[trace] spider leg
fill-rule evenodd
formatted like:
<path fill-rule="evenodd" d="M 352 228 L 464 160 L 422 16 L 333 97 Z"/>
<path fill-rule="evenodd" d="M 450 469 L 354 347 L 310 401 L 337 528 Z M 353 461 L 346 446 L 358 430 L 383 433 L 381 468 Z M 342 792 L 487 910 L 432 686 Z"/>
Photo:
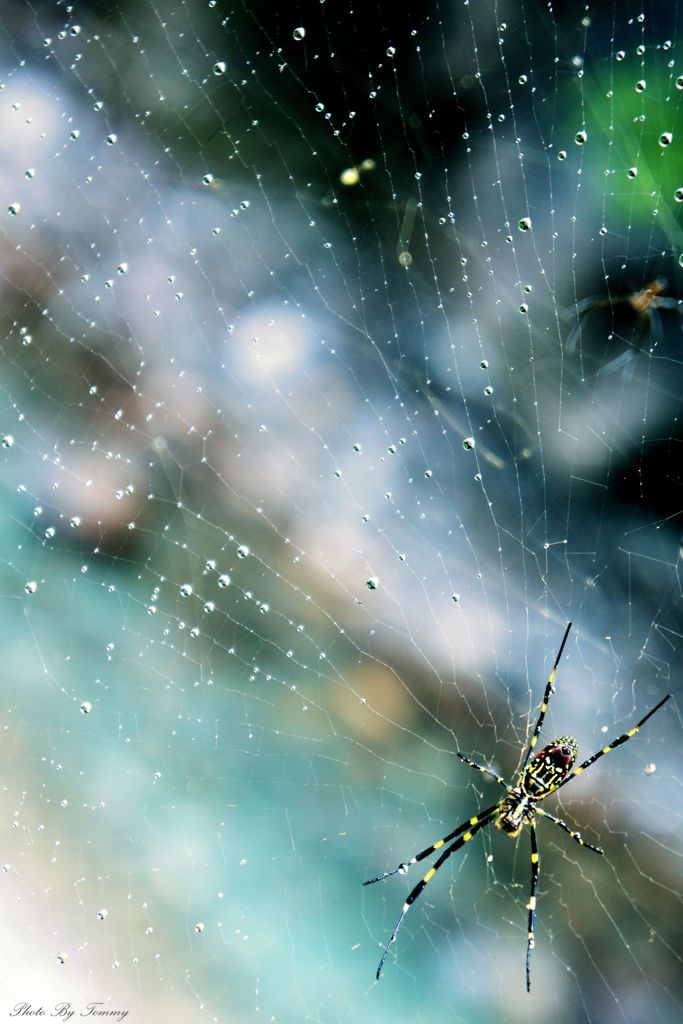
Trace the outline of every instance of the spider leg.
<path fill-rule="evenodd" d="M 524 760 L 524 767 L 530 759 L 538 738 L 548 706 L 550 696 L 554 688 L 554 682 L 556 673 L 572 623 L 569 621 L 565 633 L 548 680 L 541 706 L 538 720 L 531 739 L 528 751 Z"/>
<path fill-rule="evenodd" d="M 531 884 L 529 901 L 527 905 L 528 915 L 528 926 L 526 960 L 526 991 L 530 992 L 531 983 L 530 976 L 531 953 L 535 946 L 534 933 L 534 927 L 538 882 L 540 865 L 534 818 L 529 822 L 531 846 Z"/>
<path fill-rule="evenodd" d="M 626 382 L 632 378 L 635 367 L 635 358 L 638 350 L 632 348 L 627 348 L 619 355 L 603 366 L 598 372 L 599 375 L 607 375 L 612 374 L 623 368 L 623 378 Z"/>
<path fill-rule="evenodd" d="M 634 736 L 645 722 L 668 701 L 671 695 L 668 694 L 653 708 L 631 729 L 614 740 L 607 746 L 603 748 L 585 761 L 565 778 L 556 788 L 558 789 L 565 785 L 578 775 L 584 771 L 603 755 L 607 754 Z"/>
<path fill-rule="evenodd" d="M 385 948 L 376 971 L 376 978 L 379 979 L 384 964 L 391 946 L 395 942 L 397 934 L 410 907 L 419 896 L 437 871 L 450 856 L 473 838 L 480 829 L 489 825 L 498 806 L 496 805 L 478 819 L 476 824 L 470 828 L 467 832 L 446 849 L 422 879 L 416 885 L 407 898 L 391 936 Z"/>
<path fill-rule="evenodd" d="M 469 828 L 477 825 L 492 815 L 500 807 L 498 802 L 477 815 L 467 820 L 451 833 L 428 847 L 407 861 L 402 863 L 395 869 L 362 883 L 364 885 L 374 884 L 398 873 L 404 874 L 411 865 L 424 859 Z"/>
<path fill-rule="evenodd" d="M 469 766 L 474 768 L 483 773 L 488 775 L 505 788 L 508 792 L 512 792 L 512 787 L 506 782 L 504 778 L 488 768 L 480 765 L 459 752 L 456 752 L 458 757 Z"/>
<path fill-rule="evenodd" d="M 604 851 L 602 849 L 592 845 L 583 839 L 580 833 L 571 829 L 564 821 L 539 807 L 536 807 L 534 812 L 548 818 L 560 827 L 572 837 L 578 844 L 594 851 L 599 854 L 604 855 Z"/>
<path fill-rule="evenodd" d="M 581 335 L 586 314 L 593 309 L 600 309 L 605 308 L 610 305 L 610 301 L 606 299 L 600 299 L 595 296 L 590 296 L 579 301 L 571 312 L 571 318 L 575 320 L 574 326 L 567 337 L 565 344 L 565 351 L 567 355 L 572 355 L 577 346 L 577 342 Z"/>

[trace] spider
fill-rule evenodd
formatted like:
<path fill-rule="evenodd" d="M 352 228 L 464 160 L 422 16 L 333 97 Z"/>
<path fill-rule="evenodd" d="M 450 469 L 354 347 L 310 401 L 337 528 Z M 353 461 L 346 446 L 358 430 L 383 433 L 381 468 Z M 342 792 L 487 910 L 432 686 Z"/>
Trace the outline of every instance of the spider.
<path fill-rule="evenodd" d="M 623 368 L 624 377 L 631 378 L 635 365 L 635 356 L 648 338 L 662 339 L 663 331 L 660 310 L 676 310 L 683 313 L 679 299 L 662 294 L 668 286 L 667 279 L 659 277 L 653 280 L 640 290 L 627 294 L 604 298 L 592 296 L 583 299 L 576 304 L 577 320 L 566 340 L 565 347 L 567 354 L 571 355 L 575 350 L 588 314 L 595 310 L 609 309 L 613 311 L 621 309 L 635 317 L 633 328 L 633 339 L 628 348 L 602 367 L 601 373 L 612 373 Z"/>
<path fill-rule="evenodd" d="M 525 825 L 529 825 L 531 849 L 531 883 L 529 900 L 526 906 L 528 917 L 526 961 L 526 991 L 530 991 L 530 974 L 531 954 L 534 947 L 534 927 L 540 864 L 536 832 L 536 816 L 545 817 L 558 826 L 580 845 L 602 855 L 604 850 L 590 844 L 562 820 L 539 806 L 542 801 L 590 767 L 594 762 L 634 736 L 645 722 L 661 708 L 671 695 L 667 695 L 633 727 L 573 769 L 578 754 L 578 745 L 573 736 L 561 736 L 553 740 L 532 757 L 554 688 L 555 675 L 571 628 L 571 621 L 567 627 L 547 683 L 537 722 L 515 786 L 511 786 L 495 772 L 474 762 L 461 753 L 456 754 L 464 763 L 491 777 L 506 790 L 506 796 L 491 806 L 471 817 L 448 834 L 393 870 L 362 883 L 367 886 L 397 874 L 405 874 L 409 867 L 450 843 L 434 864 L 409 894 L 377 967 L 375 978 L 379 979 L 390 948 L 409 909 L 448 858 L 467 843 L 482 829 L 494 822 L 497 828 L 511 838 L 517 837 Z"/>

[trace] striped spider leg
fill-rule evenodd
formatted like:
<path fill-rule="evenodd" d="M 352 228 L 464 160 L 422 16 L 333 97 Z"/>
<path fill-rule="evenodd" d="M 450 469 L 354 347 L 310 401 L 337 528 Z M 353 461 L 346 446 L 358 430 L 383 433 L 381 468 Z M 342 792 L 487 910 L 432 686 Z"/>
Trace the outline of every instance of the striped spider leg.
<path fill-rule="evenodd" d="M 634 726 L 574 769 L 579 746 L 573 736 L 559 736 L 534 755 L 537 742 L 554 688 L 556 673 L 571 627 L 569 622 L 547 682 L 537 721 L 515 784 L 511 786 L 496 772 L 475 762 L 458 751 L 457 756 L 466 764 L 489 776 L 506 790 L 506 795 L 497 803 L 469 819 L 452 832 L 393 870 L 363 883 L 369 885 L 399 873 L 406 873 L 409 867 L 447 844 L 451 843 L 410 893 L 380 960 L 376 974 L 379 978 L 390 948 L 409 909 L 445 861 L 474 837 L 477 832 L 494 822 L 497 829 L 512 838 L 517 837 L 525 825 L 529 826 L 531 849 L 531 880 L 528 913 L 526 958 L 526 990 L 531 991 L 531 954 L 535 944 L 534 932 L 540 865 L 536 828 L 537 816 L 546 818 L 567 833 L 578 844 L 602 856 L 603 850 L 589 843 L 565 822 L 540 806 L 543 800 L 579 775 L 600 758 L 633 737 L 647 720 L 666 703 L 670 696 L 666 696 Z"/>

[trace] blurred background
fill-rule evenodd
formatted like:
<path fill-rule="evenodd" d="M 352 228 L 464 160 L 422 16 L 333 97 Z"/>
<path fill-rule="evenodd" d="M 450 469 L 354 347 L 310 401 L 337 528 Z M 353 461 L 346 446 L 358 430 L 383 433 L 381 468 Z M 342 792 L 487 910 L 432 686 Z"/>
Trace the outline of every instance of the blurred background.
<path fill-rule="evenodd" d="M 128 1010 L 128 1021 L 300 1022 L 507 1021 L 675 1022 L 682 1019 L 680 723 L 683 314 L 683 42 L 677 3 L 564 4 L 555 14 L 542 2 L 287 4 L 209 2 L 6 3 L 0 76 L 0 319 L 0 588 L 2 619 L 2 1014 L 19 1005 Z M 376 964 L 419 869 L 363 889 L 360 883 L 395 867 L 500 797 L 497 786 L 456 759 L 458 750 L 515 779 L 567 621 L 573 622 L 542 738 L 573 733 L 585 758 L 630 727 L 669 692 L 673 698 L 636 736 L 546 805 L 606 851 L 600 859 L 546 821 L 539 822 L 541 873 L 531 995 L 524 988 L 530 841 L 487 830 L 444 866 L 409 914 L 377 984 Z"/>

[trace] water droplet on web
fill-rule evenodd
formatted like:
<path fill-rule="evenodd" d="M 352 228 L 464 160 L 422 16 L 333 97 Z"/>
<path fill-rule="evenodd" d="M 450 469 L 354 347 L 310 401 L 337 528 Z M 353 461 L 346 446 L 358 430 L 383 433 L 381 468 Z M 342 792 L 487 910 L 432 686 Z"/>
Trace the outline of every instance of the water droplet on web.
<path fill-rule="evenodd" d="M 492 395 L 494 390 L 492 386 L 488 385 L 490 386 L 485 387 L 484 389 L 484 393 L 487 397 L 488 396 Z"/>
<path fill-rule="evenodd" d="M 400 265 L 406 268 L 410 267 L 413 261 L 413 258 L 410 252 L 405 250 L 398 254 L 398 261 Z"/>
<path fill-rule="evenodd" d="M 227 68 L 227 64 L 223 61 L 217 61 L 213 66 L 212 71 L 214 75 L 219 76 L 223 75 Z"/>
<path fill-rule="evenodd" d="M 518 222 L 518 227 L 520 231 L 525 232 L 530 231 L 532 226 L 530 217 L 523 217 Z"/>
<path fill-rule="evenodd" d="M 656 763 L 650 763 L 643 768 L 643 773 L 647 776 L 655 774 L 656 770 Z"/>
<path fill-rule="evenodd" d="M 468 437 L 463 440 L 463 449 L 467 451 L 475 449 L 475 439 L 472 437 Z"/>
<path fill-rule="evenodd" d="M 105 141 L 108 146 L 112 146 L 116 144 L 118 137 L 115 133 L 111 133 L 106 137 Z"/>
<path fill-rule="evenodd" d="M 240 545 L 237 550 L 237 557 L 243 559 L 248 557 L 250 553 L 250 548 L 246 545 Z"/>
<path fill-rule="evenodd" d="M 368 589 L 373 591 L 378 589 L 379 585 L 379 581 L 378 577 L 374 576 L 366 580 L 365 584 Z"/>
<path fill-rule="evenodd" d="M 672 132 L 667 132 L 662 133 L 659 137 L 658 143 L 661 148 L 665 148 L 669 146 L 672 142 L 673 136 Z"/>
<path fill-rule="evenodd" d="M 219 575 L 217 582 L 219 587 L 223 589 L 228 587 L 231 582 L 231 577 L 226 573 L 222 573 L 224 574 Z"/>
<path fill-rule="evenodd" d="M 386 55 L 389 57 L 393 57 L 396 53 L 396 48 L 393 46 L 389 46 L 386 51 Z"/>
<path fill-rule="evenodd" d="M 11 448 L 14 444 L 14 438 L 12 434 L 7 434 L 2 437 L 2 447 L 7 448 Z"/>
<path fill-rule="evenodd" d="M 360 180 L 360 173 L 356 167 L 351 167 L 343 170 L 340 175 L 340 181 L 344 186 L 351 187 L 357 185 Z"/>
<path fill-rule="evenodd" d="M 192 585 L 188 583 L 183 583 L 180 588 L 180 594 L 184 597 L 188 597 L 192 595 L 193 591 Z"/>
<path fill-rule="evenodd" d="M 645 80 L 641 78 L 635 85 L 635 91 L 639 93 L 643 92 L 647 88 L 647 84 Z"/>
<path fill-rule="evenodd" d="M 676 88 L 679 90 L 683 90 L 683 75 L 677 77 L 676 82 Z"/>
<path fill-rule="evenodd" d="M 89 701 L 84 701 L 80 706 L 80 710 L 82 714 L 89 714 L 92 709 L 92 705 Z"/>
<path fill-rule="evenodd" d="M 9 205 L 7 209 L 8 213 L 12 216 L 16 216 L 20 213 L 21 209 L 21 204 L 18 202 L 14 202 Z"/>
<path fill-rule="evenodd" d="M 626 56 L 625 51 L 621 50 L 616 52 L 616 60 L 620 62 L 624 60 L 625 56 Z"/>
<path fill-rule="evenodd" d="M 205 928 L 205 926 L 203 922 L 197 922 L 194 927 L 195 932 L 199 934 L 203 932 Z"/>
<path fill-rule="evenodd" d="M 109 911 L 105 908 L 103 908 L 98 911 L 96 916 L 100 920 L 105 920 L 108 916 Z"/>
<path fill-rule="evenodd" d="M 301 26 L 294 29 L 292 34 L 295 41 L 299 41 L 303 40 L 306 34 L 306 28 Z"/>
<path fill-rule="evenodd" d="M 627 174 L 628 179 L 634 179 L 638 176 L 638 171 L 637 167 L 633 166 L 628 169 Z"/>
<path fill-rule="evenodd" d="M 38 585 L 36 581 L 28 581 L 25 585 L 24 589 L 27 594 L 33 594 L 37 591 Z"/>
<path fill-rule="evenodd" d="M 683 188 L 679 187 L 674 193 L 674 198 L 677 203 L 683 202 Z"/>
<path fill-rule="evenodd" d="M 483 369 L 487 369 L 489 365 L 489 364 L 488 360 L 484 359 L 480 361 L 480 367 Z"/>

